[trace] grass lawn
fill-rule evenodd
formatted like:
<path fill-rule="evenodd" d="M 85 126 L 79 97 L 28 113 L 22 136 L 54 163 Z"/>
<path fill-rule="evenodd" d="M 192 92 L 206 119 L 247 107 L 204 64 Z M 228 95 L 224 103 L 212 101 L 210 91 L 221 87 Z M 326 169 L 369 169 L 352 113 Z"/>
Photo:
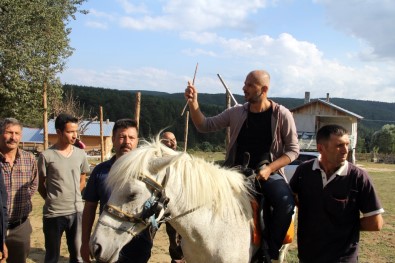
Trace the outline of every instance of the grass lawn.
<path fill-rule="evenodd" d="M 395 165 L 370 163 L 371 162 L 361 162 L 360 165 L 367 170 L 368 170 L 385 211 L 383 215 L 384 221 L 384 226 L 381 232 L 361 232 L 360 253 L 360 263 L 371 262 L 395 262 L 395 197 L 394 193 L 395 169 Z"/>

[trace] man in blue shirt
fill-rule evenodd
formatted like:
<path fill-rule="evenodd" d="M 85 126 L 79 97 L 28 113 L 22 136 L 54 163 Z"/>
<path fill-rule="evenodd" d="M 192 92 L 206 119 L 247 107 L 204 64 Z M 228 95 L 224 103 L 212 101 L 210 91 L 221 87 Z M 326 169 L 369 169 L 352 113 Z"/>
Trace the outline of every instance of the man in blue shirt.
<path fill-rule="evenodd" d="M 109 160 L 99 164 L 95 167 L 90 176 L 83 196 L 85 203 L 82 220 L 82 240 L 81 253 L 82 257 L 85 262 L 91 262 L 90 258 L 89 241 L 93 224 L 95 220 L 96 211 L 98 203 L 100 202 L 100 213 L 102 213 L 104 205 L 107 203 L 110 197 L 111 193 L 105 186 L 105 181 L 114 162 L 120 157 L 136 148 L 138 144 L 138 138 L 137 121 L 130 119 L 121 119 L 115 122 L 112 133 L 112 137 L 113 147 L 115 151 L 115 155 Z M 127 244 L 123 247 L 119 254 L 118 263 L 128 262 L 147 263 L 151 255 L 152 243 L 148 230 L 145 230 L 139 235 L 135 237 Z"/>

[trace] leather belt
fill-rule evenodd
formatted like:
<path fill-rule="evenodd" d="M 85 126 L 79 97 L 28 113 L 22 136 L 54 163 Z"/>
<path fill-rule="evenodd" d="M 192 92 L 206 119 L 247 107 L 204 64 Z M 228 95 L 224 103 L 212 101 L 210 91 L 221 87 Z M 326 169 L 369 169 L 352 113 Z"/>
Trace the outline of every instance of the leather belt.
<path fill-rule="evenodd" d="M 7 228 L 9 229 L 13 229 L 24 223 L 27 219 L 29 217 L 24 217 L 18 220 L 15 220 L 11 222 L 8 222 Z"/>

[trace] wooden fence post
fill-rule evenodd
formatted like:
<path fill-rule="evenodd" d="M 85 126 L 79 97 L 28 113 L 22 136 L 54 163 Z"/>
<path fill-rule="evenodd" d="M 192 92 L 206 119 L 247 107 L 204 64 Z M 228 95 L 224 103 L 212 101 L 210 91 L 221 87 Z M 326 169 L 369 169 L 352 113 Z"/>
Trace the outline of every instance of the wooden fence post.
<path fill-rule="evenodd" d="M 141 99 L 141 92 L 137 92 L 136 95 L 135 113 L 135 119 L 137 123 L 137 131 L 139 131 L 139 123 L 140 115 Z"/>
<path fill-rule="evenodd" d="M 103 129 L 103 110 L 101 105 L 100 107 L 100 134 L 101 150 L 101 162 L 105 161 L 104 160 L 104 153 L 105 151 L 104 146 Z"/>
<path fill-rule="evenodd" d="M 47 82 L 46 79 L 43 83 L 43 142 L 44 150 L 46 150 L 47 149 L 49 145 L 48 138 L 48 117 L 47 98 Z"/>

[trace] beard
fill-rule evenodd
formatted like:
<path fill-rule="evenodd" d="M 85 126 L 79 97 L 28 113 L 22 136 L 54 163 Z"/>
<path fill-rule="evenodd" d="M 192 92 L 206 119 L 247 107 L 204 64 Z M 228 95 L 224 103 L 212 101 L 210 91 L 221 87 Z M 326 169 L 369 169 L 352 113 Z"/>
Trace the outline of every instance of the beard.
<path fill-rule="evenodd" d="M 245 100 L 250 103 L 252 104 L 255 103 L 260 102 L 262 97 L 263 92 L 259 92 L 261 93 L 257 94 L 250 96 L 250 95 L 248 92 L 245 96 Z"/>

